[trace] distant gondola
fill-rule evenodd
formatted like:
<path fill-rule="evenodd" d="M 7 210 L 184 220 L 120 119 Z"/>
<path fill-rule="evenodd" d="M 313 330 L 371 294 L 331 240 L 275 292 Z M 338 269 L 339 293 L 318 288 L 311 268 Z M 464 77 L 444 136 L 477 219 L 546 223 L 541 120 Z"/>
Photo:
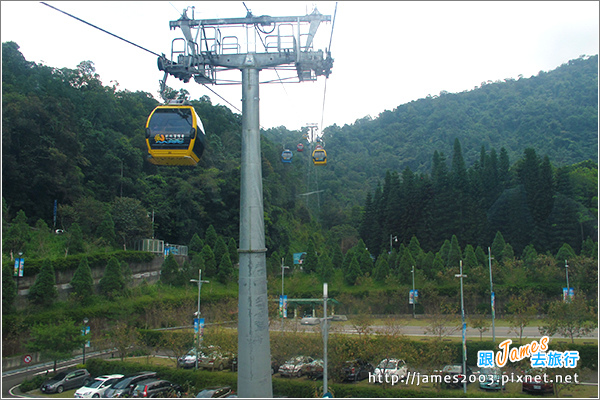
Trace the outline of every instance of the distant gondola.
<path fill-rule="evenodd" d="M 191 104 L 186 104 L 182 101 L 172 101 L 168 104 L 157 106 L 150 115 L 146 124 L 146 140 L 150 162 L 157 165 L 197 165 L 205 147 L 205 132 L 201 121 Z"/>
<path fill-rule="evenodd" d="M 327 156 L 326 152 L 323 148 L 319 147 L 318 147 L 313 151 L 312 156 L 314 165 L 326 165 L 327 163 Z"/>
<path fill-rule="evenodd" d="M 283 163 L 292 163 L 292 161 L 293 153 L 289 150 L 287 149 L 282 152 L 281 157 Z"/>
<path fill-rule="evenodd" d="M 303 152 L 304 146 L 302 143 L 299 143 L 297 146 L 297 151 L 299 152 Z"/>

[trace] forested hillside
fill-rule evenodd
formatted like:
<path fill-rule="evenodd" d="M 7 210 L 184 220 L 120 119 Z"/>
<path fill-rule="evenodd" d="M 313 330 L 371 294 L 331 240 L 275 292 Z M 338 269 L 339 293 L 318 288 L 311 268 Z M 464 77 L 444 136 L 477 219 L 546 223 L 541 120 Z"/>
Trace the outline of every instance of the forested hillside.
<path fill-rule="evenodd" d="M 457 94 L 445 93 L 401 105 L 374 118 L 364 118 L 351 125 L 326 127 L 323 136 L 329 160 L 327 167 L 312 167 L 309 152 L 296 153 L 292 165 L 281 163 L 282 148 L 294 149 L 304 133 L 283 128 L 265 130 L 262 141 L 266 236 L 269 255 L 305 251 L 311 243 L 321 252 L 333 242 L 346 251 L 362 238 L 375 256 L 385 248 L 391 234 L 407 245 L 415 235 L 426 251 L 435 251 L 455 234 L 461 245 L 488 246 L 500 230 L 519 254 L 530 243 L 540 251 L 556 252 L 565 241 L 579 252 L 586 237 L 597 241 L 597 145 L 598 135 L 597 80 L 598 56 L 573 60 L 555 70 L 527 79 L 483 83 L 478 89 Z M 26 61 L 15 42 L 2 44 L 2 94 L 3 232 L 21 209 L 29 224 L 69 230 L 76 221 L 88 243 L 98 243 L 99 228 L 108 216 L 114 223 L 118 247 L 131 248 L 134 240 L 152 235 L 172 243 L 188 244 L 195 233 L 202 237 L 210 225 L 222 236 L 238 238 L 241 116 L 222 106 L 214 106 L 208 97 L 192 100 L 207 132 L 207 148 L 198 167 L 157 167 L 147 162 L 143 128 L 148 115 L 158 103 L 148 93 L 132 92 L 103 84 L 91 61 L 84 61 L 74 69 L 58 69 Z M 299 195 L 320 189 L 319 199 Z M 52 219 L 55 200 L 58 204 L 56 222 Z M 3 252 L 18 251 L 5 244 Z"/>

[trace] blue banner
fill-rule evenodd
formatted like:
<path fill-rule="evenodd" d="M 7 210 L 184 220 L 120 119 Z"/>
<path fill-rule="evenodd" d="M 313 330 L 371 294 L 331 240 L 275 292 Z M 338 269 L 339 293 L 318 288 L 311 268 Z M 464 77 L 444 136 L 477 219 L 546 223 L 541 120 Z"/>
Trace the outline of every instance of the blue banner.
<path fill-rule="evenodd" d="M 306 255 L 306 252 L 303 252 L 299 253 L 293 253 L 293 261 L 294 265 L 299 265 L 303 264 L 304 259 L 304 255 Z"/>
<path fill-rule="evenodd" d="M 494 319 L 495 315 L 495 293 L 493 292 L 491 292 L 491 300 L 492 316 Z"/>
<path fill-rule="evenodd" d="M 409 293 L 409 304 L 417 304 L 418 300 L 418 290 L 410 290 Z"/>

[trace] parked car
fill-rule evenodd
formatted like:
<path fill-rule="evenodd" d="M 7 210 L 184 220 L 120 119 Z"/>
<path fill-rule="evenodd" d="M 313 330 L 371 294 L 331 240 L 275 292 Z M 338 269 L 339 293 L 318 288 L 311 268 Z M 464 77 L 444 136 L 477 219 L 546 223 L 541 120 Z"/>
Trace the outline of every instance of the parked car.
<path fill-rule="evenodd" d="M 138 398 L 149 398 L 182 397 L 183 389 L 178 385 L 165 380 L 155 379 L 147 379 L 139 382 L 132 391 L 131 397 Z"/>
<path fill-rule="evenodd" d="M 280 366 L 279 362 L 276 360 L 272 359 L 271 362 L 271 375 L 275 374 L 279 370 Z M 232 359 L 231 367 L 231 371 L 233 371 L 234 372 L 238 370 L 238 359 L 235 355 Z"/>
<path fill-rule="evenodd" d="M 231 387 L 225 386 L 223 387 L 211 387 L 204 389 L 197 394 L 195 398 L 218 398 L 231 397 L 235 394 Z"/>
<path fill-rule="evenodd" d="M 398 377 L 398 381 L 399 381 L 407 376 L 408 368 L 405 361 L 400 359 L 389 359 L 385 358 L 377 366 L 374 371 L 375 374 L 382 377 L 382 380 L 384 380 L 386 375 L 390 377 L 394 375 Z"/>
<path fill-rule="evenodd" d="M 293 376 L 300 377 L 307 372 L 308 364 L 315 360 L 311 357 L 303 356 L 297 356 L 287 361 L 279 367 L 279 372 L 281 376 L 286 376 L 291 377 Z"/>
<path fill-rule="evenodd" d="M 191 349 L 188 353 L 183 356 L 179 357 L 177 361 L 179 367 L 184 368 L 194 368 L 196 365 L 196 349 Z M 199 350 L 200 358 L 204 356 L 204 354 L 200 351 Z"/>
<path fill-rule="evenodd" d="M 466 377 L 463 372 L 462 364 L 454 364 L 452 365 L 447 365 L 442 369 L 441 373 L 443 377 L 443 382 L 449 387 L 458 388 L 463 386 L 465 379 L 468 384 L 469 382 L 469 377 L 474 373 L 468 365 L 466 368 Z M 450 376 L 450 378 L 446 378 L 446 376 Z"/>
<path fill-rule="evenodd" d="M 97 398 L 101 397 L 108 388 L 114 383 L 115 383 L 125 376 L 121 374 L 113 374 L 111 375 L 104 375 L 94 378 L 94 380 L 90 381 L 83 386 L 78 389 L 74 394 L 74 398 Z"/>
<path fill-rule="evenodd" d="M 356 382 L 368 378 L 370 373 L 373 374 L 374 372 L 374 366 L 370 363 L 366 361 L 359 359 L 355 359 L 357 360 L 347 361 L 345 364 L 342 371 L 342 376 L 344 381 L 352 381 Z"/>
<path fill-rule="evenodd" d="M 485 367 L 480 369 L 479 374 L 479 388 L 486 390 L 505 390 L 505 385 L 502 381 L 502 372 L 500 368 L 496 367 Z"/>
<path fill-rule="evenodd" d="M 198 368 L 204 368 L 213 370 L 217 369 L 221 371 L 226 368 L 228 369 L 231 368 L 233 356 L 232 354 L 225 353 L 218 350 L 214 350 L 207 354 L 201 354 L 198 363 Z"/>
<path fill-rule="evenodd" d="M 84 385 L 87 381 L 91 379 L 89 372 L 85 369 L 78 369 L 74 370 L 69 370 L 61 372 L 51 378 L 43 383 L 40 388 L 41 392 L 45 394 L 56 393 L 61 393 L 65 390 L 68 390 L 78 388 Z"/>
<path fill-rule="evenodd" d="M 322 379 L 323 377 L 323 360 L 321 359 L 315 359 L 310 363 L 308 364 L 306 374 L 309 378 L 314 379 Z"/>
<path fill-rule="evenodd" d="M 546 393 L 554 391 L 553 383 L 549 382 L 544 382 L 544 376 L 545 370 L 540 368 L 534 368 L 523 372 L 523 376 L 522 391 L 532 393 Z"/>
<path fill-rule="evenodd" d="M 136 386 L 138 382 L 152 378 L 156 378 L 157 374 L 156 372 L 149 371 L 145 371 L 136 374 L 124 377 L 118 381 L 114 383 L 108 388 L 103 393 L 102 397 L 107 398 L 119 398 L 130 397 L 132 390 Z"/>

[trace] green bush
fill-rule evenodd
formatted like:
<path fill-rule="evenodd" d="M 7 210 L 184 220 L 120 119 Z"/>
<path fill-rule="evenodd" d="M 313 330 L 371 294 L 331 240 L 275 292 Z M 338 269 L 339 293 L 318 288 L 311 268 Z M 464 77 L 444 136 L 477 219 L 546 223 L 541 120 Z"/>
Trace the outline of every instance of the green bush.
<path fill-rule="evenodd" d="M 23 393 L 40 388 L 43 383 L 48 377 L 47 377 L 43 375 L 37 375 L 31 378 L 27 378 L 20 384 L 19 388 Z"/>

